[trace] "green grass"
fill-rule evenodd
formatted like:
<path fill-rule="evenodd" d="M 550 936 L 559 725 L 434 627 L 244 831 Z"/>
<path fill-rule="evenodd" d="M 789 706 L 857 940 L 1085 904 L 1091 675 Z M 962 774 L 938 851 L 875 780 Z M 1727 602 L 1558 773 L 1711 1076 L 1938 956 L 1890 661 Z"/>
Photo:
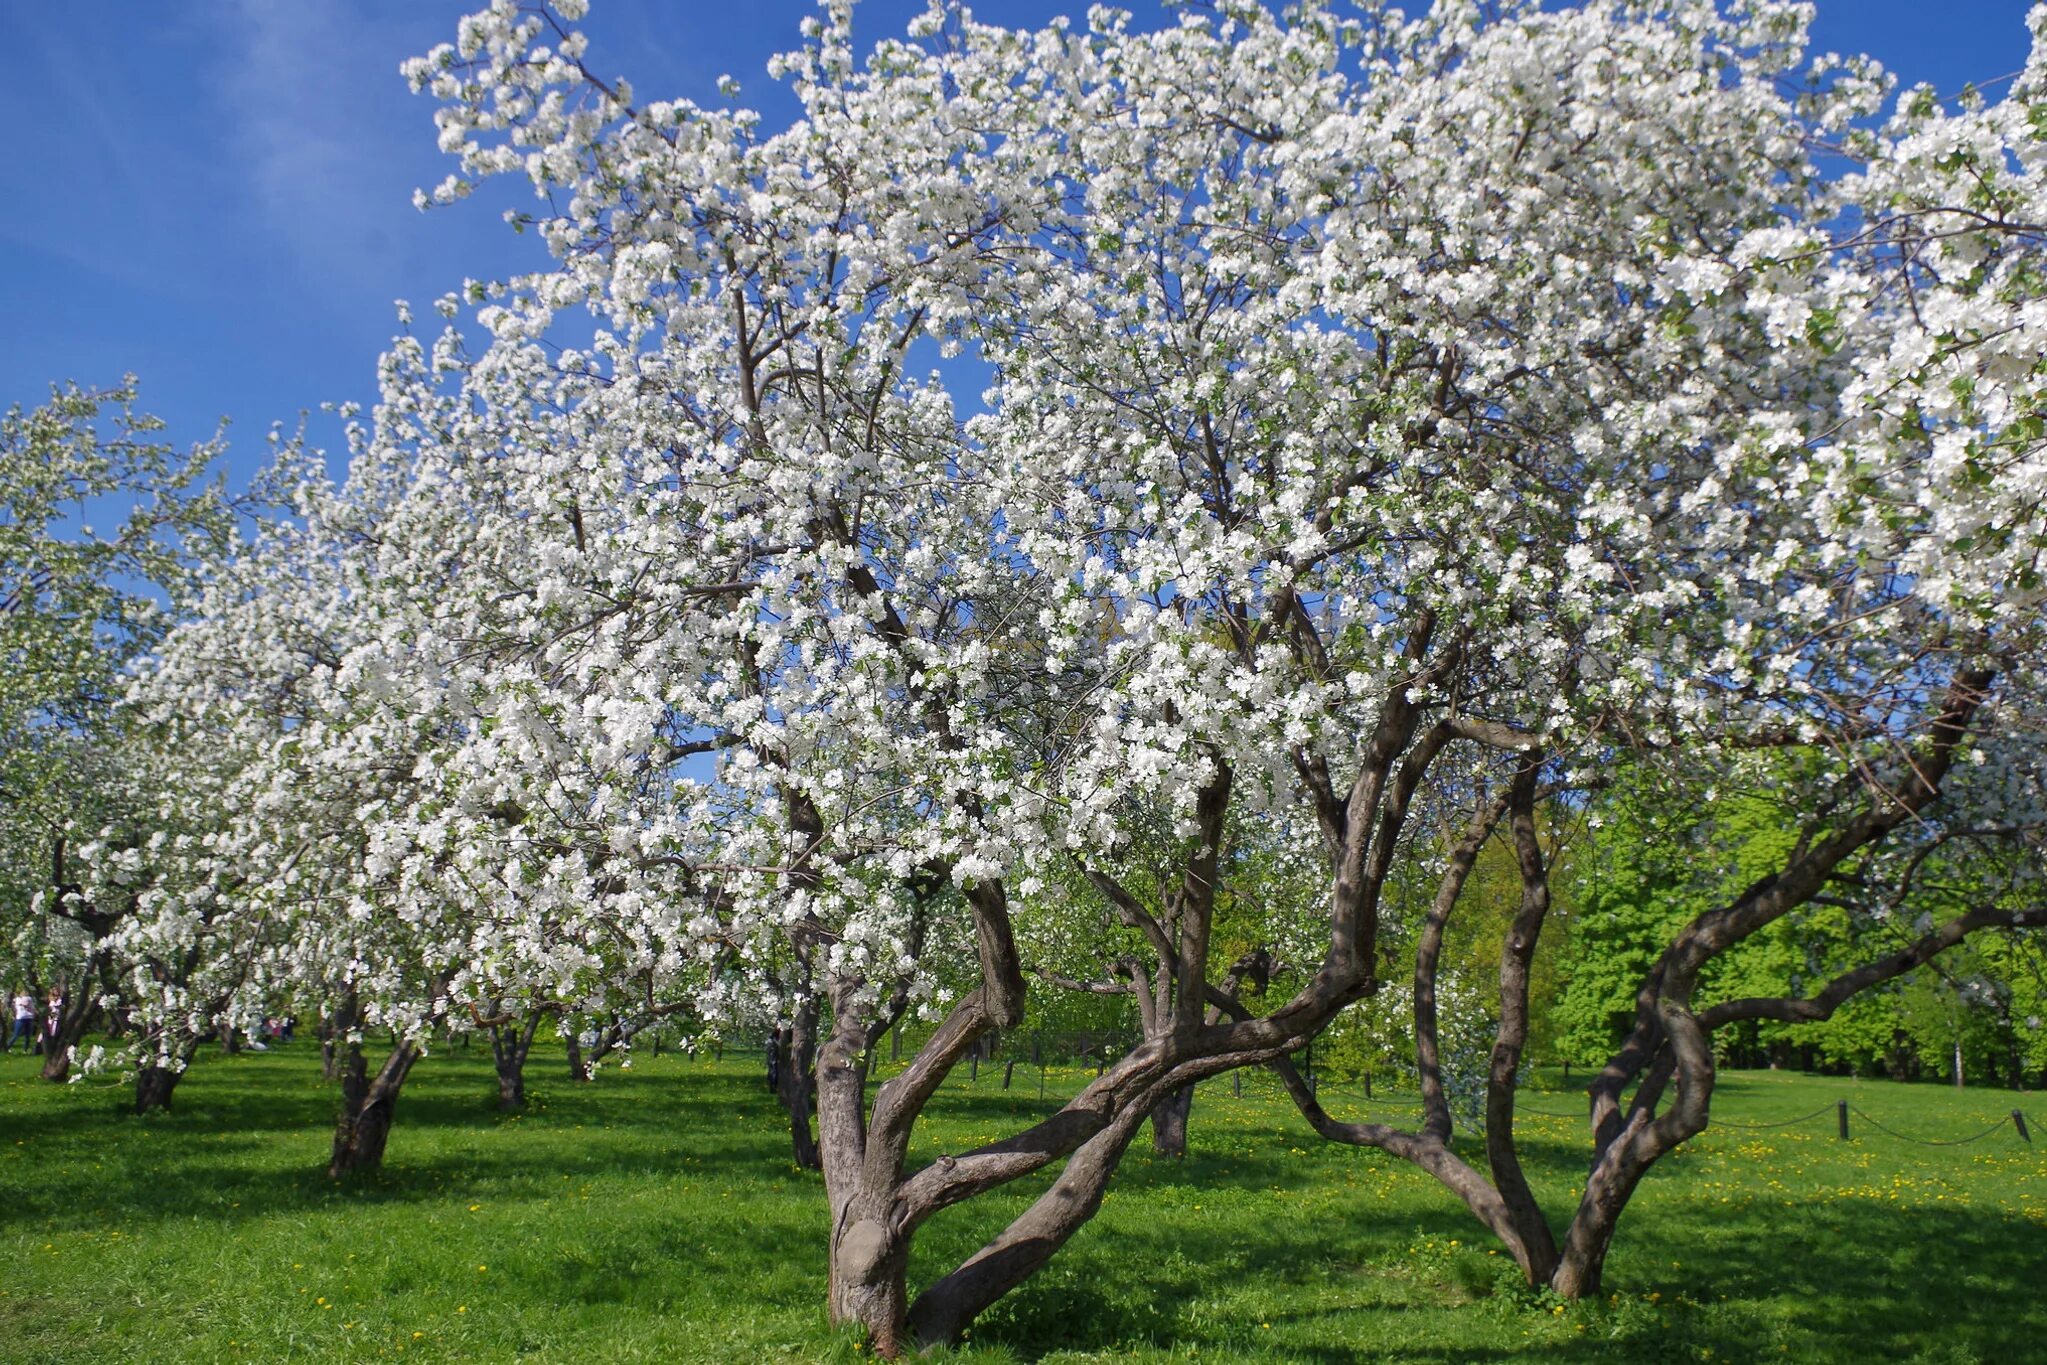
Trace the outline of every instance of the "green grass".
<path fill-rule="evenodd" d="M 136 1120 L 111 1081 L 48 1087 L 19 1054 L 0 1059 L 0 1359 L 11 1361 L 359 1360 L 736 1361 L 862 1360 L 854 1335 L 830 1331 L 821 1310 L 824 1212 L 819 1179 L 789 1164 L 785 1131 L 751 1060 L 648 1059 L 579 1087 L 552 1056 L 531 1067 L 532 1111 L 498 1118 L 486 1052 L 450 1052 L 421 1063 L 403 1098 L 383 1175 L 346 1185 L 322 1172 L 334 1100 L 305 1041 L 263 1056 L 206 1057 L 179 1088 L 177 1113 Z M 1241 1099 L 1212 1084 L 1195 1105 L 1191 1159 L 1171 1164 L 1135 1147 L 1097 1219 L 1036 1279 L 983 1319 L 958 1359 L 978 1360 L 1430 1361 L 1915 1360 L 2014 1364 L 2047 1356 L 2047 1132 L 2026 1147 L 2009 1127 L 1968 1147 L 1920 1148 L 1868 1129 L 1841 1144 L 1830 1113 L 1787 1131 L 1717 1127 L 1648 1177 L 1609 1262 L 1610 1300 L 1569 1306 L 1517 1289 L 1505 1260 L 1433 1180 L 1390 1158 L 1317 1142 L 1261 1076 Z M 1754 1122 L 1802 1114 L 1843 1096 L 1884 1124 L 1923 1137 L 1963 1136 L 2019 1105 L 2047 1121 L 2035 1097 L 1760 1073 L 1724 1076 L 1715 1119 Z M 999 1068 L 945 1090 L 920 1140 L 926 1155 L 1009 1131 L 1049 1107 L 1019 1066 L 1016 1091 L 999 1090 Z M 941 1214 L 920 1236 L 915 1275 L 928 1277 L 970 1251 L 1036 1187 Z M 1560 1212 L 1582 1167 L 1581 1123 L 1525 1118 L 1532 1179 Z M 1324 1096 L 1339 1118 L 1367 1112 L 1354 1094 Z M 1554 1090 L 1526 1103 L 1562 1111 L 1577 1100 Z M 1072 1070 L 1049 1078 L 1050 1100 L 1081 1083 Z M 1400 1117 L 1412 1102 L 1383 1096 L 1370 1113 Z"/>

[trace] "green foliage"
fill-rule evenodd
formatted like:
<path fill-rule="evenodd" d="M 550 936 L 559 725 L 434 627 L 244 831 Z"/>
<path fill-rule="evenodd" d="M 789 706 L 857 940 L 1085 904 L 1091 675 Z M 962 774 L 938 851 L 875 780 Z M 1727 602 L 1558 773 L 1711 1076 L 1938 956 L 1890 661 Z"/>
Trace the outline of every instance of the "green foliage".
<path fill-rule="evenodd" d="M 1570 918 L 1561 987 L 1549 1011 L 1556 1058 L 1590 1066 L 1604 1061 L 1633 1023 L 1637 991 L 1672 938 L 1692 917 L 1731 900 L 1784 865 L 1799 836 L 1798 754 L 1728 773 L 1706 793 L 1664 785 L 1659 774 L 1632 772 L 1593 799 L 1590 836 L 1557 878 L 1577 912 Z M 1970 1072 L 2010 1078 L 2013 1060 L 2036 1074 L 2047 1061 L 2047 1039 L 2026 1021 L 2038 1015 L 2037 947 L 2020 935 L 1976 941 L 1893 983 L 1851 997 L 1826 1022 L 1753 1022 L 1721 1029 L 1714 1040 L 1726 1060 L 1738 1065 L 1813 1063 L 1868 1074 L 1948 1071 L 1955 1042 L 1961 1041 Z M 1808 995 L 1834 975 L 1903 947 L 1914 925 L 1947 918 L 1978 901 L 1986 877 L 1963 858 L 1937 878 L 1923 871 L 1912 898 L 1880 920 L 1821 899 L 1781 918 L 1723 953 L 1702 977 L 1701 1004 L 1737 997 Z"/>

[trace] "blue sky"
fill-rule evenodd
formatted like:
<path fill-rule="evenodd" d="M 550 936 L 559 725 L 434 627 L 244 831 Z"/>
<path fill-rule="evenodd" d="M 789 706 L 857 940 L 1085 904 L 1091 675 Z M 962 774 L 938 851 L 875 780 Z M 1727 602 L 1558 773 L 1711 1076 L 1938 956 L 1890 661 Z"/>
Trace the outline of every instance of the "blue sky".
<path fill-rule="evenodd" d="M 453 166 L 435 150 L 431 99 L 408 94 L 397 63 L 449 38 L 467 5 L 450 0 L 208 0 L 195 4 L 97 3 L 0 5 L 0 119 L 9 129 L 10 190 L 0 207 L 0 404 L 38 402 L 55 379 L 108 385 L 130 370 L 141 378 L 144 408 L 164 416 L 180 443 L 208 436 L 219 417 L 232 418 L 230 475 L 240 484 L 263 457 L 263 432 L 322 402 L 370 397 L 376 356 L 394 329 L 394 299 L 425 304 L 470 277 L 496 276 L 533 264 L 536 242 L 510 234 L 497 213 L 520 199 L 510 192 L 423 214 L 410 206 L 413 188 L 438 182 Z M 770 55 L 793 44 L 806 0 L 594 0 L 591 65 L 627 76 L 642 95 L 721 102 L 714 84 L 726 72 L 743 82 L 742 102 L 785 118 L 791 103 L 763 69 Z M 2016 70 L 2025 57 L 2024 0 L 1819 0 L 1818 47 L 1871 52 L 1909 83 L 1928 80 L 1944 91 Z M 1027 24 L 1086 9 L 1085 0 L 984 0 L 974 8 L 980 18 Z M 923 0 L 863 0 L 856 22 L 870 35 L 900 32 Z"/>

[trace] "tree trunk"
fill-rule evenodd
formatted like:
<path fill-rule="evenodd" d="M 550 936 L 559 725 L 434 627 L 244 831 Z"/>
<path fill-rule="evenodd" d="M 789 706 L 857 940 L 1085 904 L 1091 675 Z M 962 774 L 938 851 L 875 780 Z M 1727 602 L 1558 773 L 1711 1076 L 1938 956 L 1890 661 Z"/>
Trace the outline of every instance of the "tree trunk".
<path fill-rule="evenodd" d="M 75 1003 L 68 996 L 61 1005 L 55 1032 L 49 1031 L 46 1020 L 39 1020 L 43 1027 L 44 1063 L 40 1074 L 43 1081 L 64 1082 L 69 1078 L 72 1050 L 82 1037 L 94 1008 L 89 995 Z"/>
<path fill-rule="evenodd" d="M 135 1087 L 135 1111 L 138 1116 L 158 1109 L 171 1111 L 173 1092 L 183 1072 L 165 1066 L 145 1065 L 137 1071 Z"/>
<path fill-rule="evenodd" d="M 895 1359 L 908 1341 L 904 1326 L 908 1311 L 907 1272 L 909 1241 L 889 1228 L 887 1199 L 863 1195 L 849 1202 L 838 1214 L 829 1249 L 829 1313 L 834 1324 L 856 1323 L 865 1328 L 877 1357 Z"/>
<path fill-rule="evenodd" d="M 523 1080 L 523 1058 L 517 1062 L 508 1063 L 500 1061 L 497 1068 L 498 1086 L 498 1109 L 502 1112 L 514 1112 L 524 1109 L 526 1102 Z"/>
<path fill-rule="evenodd" d="M 1120 1116 L 1075 1150 L 1052 1185 L 1004 1230 L 960 1266 L 924 1290 L 910 1307 L 907 1324 L 912 1341 L 921 1349 L 954 1343 L 979 1314 L 1035 1273 L 1097 1212 L 1109 1180 L 1145 1112 L 1135 1108 Z"/>
<path fill-rule="evenodd" d="M 567 1039 L 567 1055 L 570 1077 L 573 1081 L 586 1082 L 591 1078 L 583 1058 L 580 1038 L 575 1026 L 571 1023 Z"/>
<path fill-rule="evenodd" d="M 1153 1107 L 1150 1114 L 1153 1138 L 1153 1150 L 1156 1155 L 1177 1159 L 1185 1158 L 1187 1151 L 1187 1130 L 1194 1090 L 1191 1084 L 1168 1094 Z"/>
<path fill-rule="evenodd" d="M 863 1061 L 865 1040 L 851 1021 L 842 1021 L 826 1044 L 816 1086 L 819 1137 L 831 1222 L 828 1244 L 827 1313 L 834 1324 L 856 1324 L 864 1328 L 878 1357 L 896 1359 L 906 1342 L 908 1238 L 898 1233 L 894 1207 L 899 1172 L 879 1169 L 869 1161 L 866 1071 Z M 776 1046 L 780 1046 L 784 1031 L 778 1030 Z"/>
<path fill-rule="evenodd" d="M 332 1179 L 357 1171 L 371 1171 L 380 1168 L 394 1115 L 395 1103 L 406 1077 L 419 1054 L 416 1046 L 403 1042 L 393 1050 L 374 1078 L 369 1076 L 359 1044 L 349 1044 L 342 1069 L 343 1104 L 338 1117 L 328 1173 Z"/>
<path fill-rule="evenodd" d="M 523 1069 L 545 1012 L 536 1012 L 529 1016 L 523 1029 L 515 1021 L 492 1026 L 490 1033 L 498 1085 L 498 1109 L 502 1112 L 513 1112 L 523 1109 L 526 1104 Z"/>
<path fill-rule="evenodd" d="M 819 1005 L 814 995 L 797 1006 L 789 1025 L 777 1031 L 773 1045 L 777 1048 L 776 1092 L 790 1120 L 793 1161 L 804 1170 L 822 1170 L 820 1151 L 812 1130 L 812 1116 L 816 1109 L 816 1062 L 818 1043 Z"/>

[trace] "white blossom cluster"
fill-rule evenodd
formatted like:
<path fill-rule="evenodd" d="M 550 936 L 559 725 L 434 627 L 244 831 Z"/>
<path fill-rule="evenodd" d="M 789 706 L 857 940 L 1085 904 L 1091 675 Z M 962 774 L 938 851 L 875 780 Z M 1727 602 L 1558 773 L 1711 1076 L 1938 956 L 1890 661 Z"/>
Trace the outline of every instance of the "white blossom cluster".
<path fill-rule="evenodd" d="M 1298 807 L 1304 769 L 1347 786 L 1389 697 L 1459 723 L 1468 778 L 1485 732 L 1588 773 L 1612 746 L 1743 745 L 1778 735 L 1831 744 L 1845 773 L 1901 741 L 1958 668 L 1992 661 L 2001 693 L 1994 761 L 2037 765 L 2043 456 L 2041 55 L 2005 96 L 1949 111 L 1915 91 L 1873 127 L 1885 89 L 1866 63 L 1824 67 L 1798 92 L 1806 6 L 1598 0 L 1558 12 L 1532 3 L 1270 8 L 1231 0 L 1139 33 L 1119 11 L 1017 32 L 945 6 L 857 61 L 848 2 L 831 0 L 778 70 L 803 100 L 802 120 L 770 134 L 752 114 L 638 97 L 588 69 L 576 2 L 532 10 L 500 0 L 408 67 L 461 170 L 427 199 L 452 201 L 489 175 L 530 179 L 552 267 L 444 301 L 448 332 L 394 344 L 338 488 L 287 458 L 294 515 L 217 572 L 138 693 L 190 766 L 162 846 L 104 864 L 103 876 L 154 879 L 136 953 L 192 948 L 235 977 L 238 1001 L 362 999 L 374 1024 L 416 1034 L 505 994 L 577 1009 L 681 997 L 713 1024 L 792 988 L 777 966 L 798 949 L 827 977 L 935 997 L 973 936 L 964 904 L 917 888 L 1006 886 L 1018 917 L 1057 918 L 1072 857 L 1113 857 L 1134 810 L 1166 811 L 1183 837 L 1219 764 L 1249 811 Z M 1446 668 L 1414 685 L 1417 622 Z M 1821 171 L 1836 139 L 1858 160 L 1846 178 Z"/>

